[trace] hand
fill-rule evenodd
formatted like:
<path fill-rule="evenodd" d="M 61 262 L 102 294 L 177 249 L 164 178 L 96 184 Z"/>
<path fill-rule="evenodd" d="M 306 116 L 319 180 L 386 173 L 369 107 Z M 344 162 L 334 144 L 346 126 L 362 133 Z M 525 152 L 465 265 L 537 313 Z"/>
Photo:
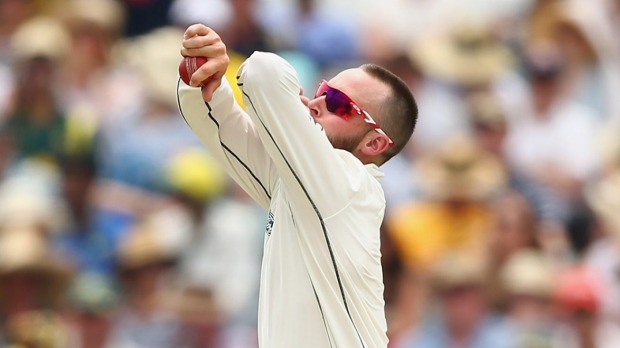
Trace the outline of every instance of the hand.
<path fill-rule="evenodd" d="M 191 76 L 190 85 L 194 87 L 202 86 L 202 91 L 203 99 L 208 102 L 211 101 L 214 91 L 221 85 L 221 79 L 224 75 L 229 65 L 229 58 L 226 51 L 226 47 L 217 33 L 212 29 L 201 24 L 195 24 L 188 27 L 185 32 L 182 44 L 181 55 L 185 57 L 190 56 L 200 56 L 205 57 L 209 60 L 204 64 Z"/>

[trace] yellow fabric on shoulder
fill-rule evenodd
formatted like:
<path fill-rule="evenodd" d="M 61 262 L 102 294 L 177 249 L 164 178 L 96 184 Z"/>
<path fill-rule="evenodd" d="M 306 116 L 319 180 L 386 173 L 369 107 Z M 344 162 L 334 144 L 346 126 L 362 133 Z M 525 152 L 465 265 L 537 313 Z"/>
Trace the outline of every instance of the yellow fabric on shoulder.
<path fill-rule="evenodd" d="M 246 57 L 242 55 L 232 51 L 228 51 L 229 60 L 229 66 L 225 74 L 225 76 L 231 86 L 236 100 L 245 110 L 245 106 L 242 99 L 242 94 L 241 90 L 237 85 L 237 72 L 239 68 L 246 58 Z"/>

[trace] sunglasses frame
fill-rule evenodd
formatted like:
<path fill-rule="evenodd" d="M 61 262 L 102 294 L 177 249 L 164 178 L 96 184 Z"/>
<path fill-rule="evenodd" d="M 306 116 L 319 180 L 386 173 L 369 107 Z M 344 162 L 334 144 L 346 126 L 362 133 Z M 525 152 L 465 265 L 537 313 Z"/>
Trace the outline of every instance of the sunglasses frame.
<path fill-rule="evenodd" d="M 364 110 L 351 98 L 343 92 L 329 85 L 325 79 L 320 84 L 315 95 L 315 98 L 325 96 L 326 108 L 331 112 L 343 118 L 348 120 L 351 115 L 360 117 L 376 131 L 388 138 L 390 147 L 394 145 L 394 143 L 391 139 L 380 127 L 370 114 Z M 334 106 L 330 100 L 335 97 L 341 100 L 346 100 L 347 105 L 340 105 Z M 340 98 L 336 97 L 339 93 Z M 348 105 L 351 108 L 347 108 Z"/>

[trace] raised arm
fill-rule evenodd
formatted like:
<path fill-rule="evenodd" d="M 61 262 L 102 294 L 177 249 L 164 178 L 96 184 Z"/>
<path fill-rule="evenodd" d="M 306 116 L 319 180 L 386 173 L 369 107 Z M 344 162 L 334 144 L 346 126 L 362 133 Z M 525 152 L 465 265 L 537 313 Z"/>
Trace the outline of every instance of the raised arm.
<path fill-rule="evenodd" d="M 186 31 L 181 54 L 185 56 L 205 56 L 209 60 L 192 77 L 189 87 L 179 77 L 177 85 L 177 95 L 180 112 L 193 131 L 224 167 L 228 174 L 256 201 L 264 208 L 268 208 L 272 192 L 277 176 L 270 157 L 263 145 L 252 121 L 246 113 L 235 101 L 231 87 L 223 76 L 228 66 L 228 60 L 225 47 L 216 33 L 202 25 L 192 25 Z M 208 80 L 201 89 L 199 86 L 204 79 Z"/>
<path fill-rule="evenodd" d="M 367 174 L 361 162 L 348 152 L 334 149 L 320 125 L 315 122 L 308 108 L 299 98 L 300 84 L 296 73 L 292 66 L 282 58 L 272 53 L 256 52 L 244 62 L 239 71 L 238 83 L 243 92 L 247 111 L 253 121 L 267 151 L 271 157 L 284 186 L 291 194 L 289 198 L 293 201 L 297 199 L 312 203 L 316 208 L 320 209 L 326 218 L 338 212 L 351 202 Z"/>

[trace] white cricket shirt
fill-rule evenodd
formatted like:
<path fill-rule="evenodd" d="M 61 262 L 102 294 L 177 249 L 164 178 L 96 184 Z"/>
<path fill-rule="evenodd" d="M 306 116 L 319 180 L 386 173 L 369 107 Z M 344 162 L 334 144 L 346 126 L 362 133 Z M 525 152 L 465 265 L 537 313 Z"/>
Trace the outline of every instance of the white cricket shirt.
<path fill-rule="evenodd" d="M 320 348 L 325 347 L 354 348 L 358 347 L 379 348 L 387 346 L 379 231 L 385 208 L 384 193 L 378 180 L 382 175 L 376 165 L 364 165 L 349 152 L 333 148 L 320 125 L 316 124 L 299 96 L 300 86 L 296 72 L 289 63 L 275 54 L 257 52 L 245 61 L 238 71 L 238 83 L 243 92 L 247 113 L 235 102 L 232 91 L 225 78 L 209 104 L 203 101 L 200 89 L 190 87 L 178 80 L 178 100 L 181 113 L 189 125 L 237 183 L 262 206 L 270 211 L 266 230 L 260 288 L 258 322 L 259 345 L 263 348 Z"/>

